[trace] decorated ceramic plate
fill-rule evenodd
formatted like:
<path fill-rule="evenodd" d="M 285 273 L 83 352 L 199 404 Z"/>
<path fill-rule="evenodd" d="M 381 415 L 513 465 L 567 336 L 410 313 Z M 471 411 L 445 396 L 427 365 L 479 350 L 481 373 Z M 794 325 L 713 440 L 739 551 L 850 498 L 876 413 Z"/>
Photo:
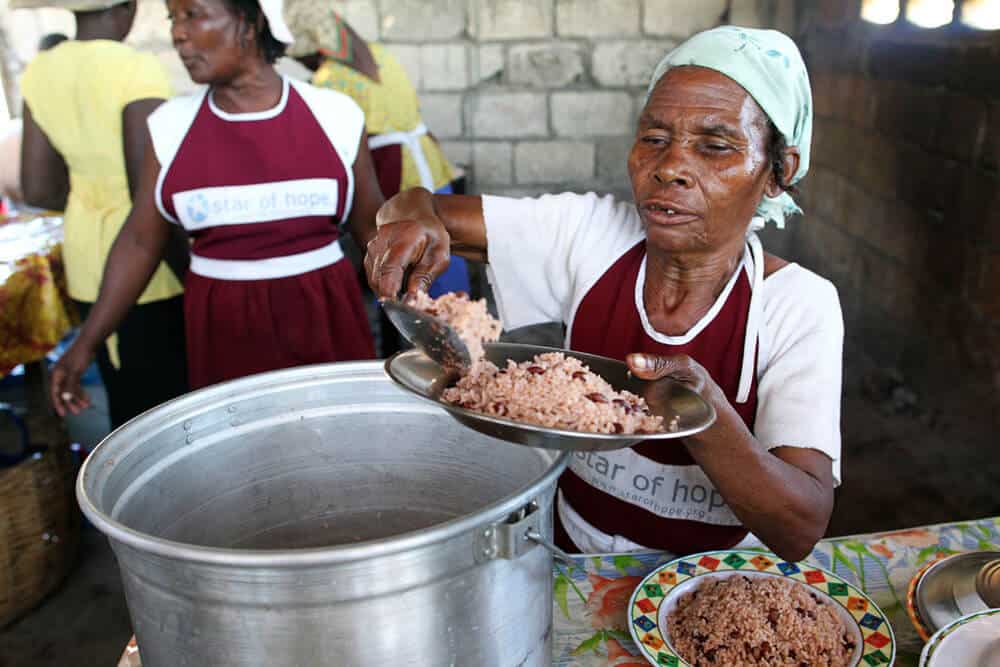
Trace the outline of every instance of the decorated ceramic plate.
<path fill-rule="evenodd" d="M 938 631 L 924 647 L 919 663 L 920 667 L 995 667 L 1000 664 L 1000 608 L 978 612 L 959 618 Z"/>
<path fill-rule="evenodd" d="M 642 581 L 631 597 L 628 610 L 631 635 L 649 662 L 660 667 L 680 667 L 689 665 L 676 651 L 669 635 L 667 619 L 683 595 L 707 580 L 735 576 L 784 578 L 798 582 L 830 604 L 855 640 L 854 654 L 849 665 L 866 667 L 892 664 L 895 657 L 895 640 L 893 632 L 884 614 L 870 598 L 861 591 L 834 574 L 806 563 L 789 563 L 768 552 L 733 550 L 700 553 L 676 559 L 657 568 Z"/>

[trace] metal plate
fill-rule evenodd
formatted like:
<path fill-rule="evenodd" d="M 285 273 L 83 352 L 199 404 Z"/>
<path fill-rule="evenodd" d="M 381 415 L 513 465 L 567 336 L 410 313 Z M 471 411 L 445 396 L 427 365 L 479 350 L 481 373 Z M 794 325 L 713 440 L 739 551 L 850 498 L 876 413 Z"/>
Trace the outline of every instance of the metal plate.
<path fill-rule="evenodd" d="M 958 554 L 945 558 L 931 566 L 917 584 L 915 599 L 920 616 L 931 633 L 935 632 L 961 617 L 989 608 L 976 590 L 976 578 L 983 566 L 1000 558 L 1000 551 L 978 551 Z"/>
<path fill-rule="evenodd" d="M 1000 662 L 1000 609 L 991 609 L 959 618 L 937 632 L 924 647 L 919 662 L 920 667 L 996 667 Z"/>
<path fill-rule="evenodd" d="M 678 416 L 678 430 L 666 433 L 621 435 L 589 433 L 554 429 L 481 414 L 446 402 L 441 397 L 442 391 L 458 379 L 417 349 L 397 354 L 386 361 L 385 369 L 390 378 L 402 388 L 447 410 L 456 420 L 475 431 L 516 444 L 563 451 L 608 451 L 629 447 L 644 441 L 677 439 L 697 434 L 713 424 L 716 417 L 715 409 L 697 394 L 680 383 L 667 380 L 663 381 L 668 389 L 661 410 L 668 418 Z M 618 391 L 627 390 L 642 397 L 650 384 L 630 376 L 624 363 L 604 357 L 549 347 L 508 343 L 495 343 L 485 345 L 487 359 L 500 366 L 510 359 L 520 364 L 546 352 L 561 352 L 582 362 L 607 381 Z"/>

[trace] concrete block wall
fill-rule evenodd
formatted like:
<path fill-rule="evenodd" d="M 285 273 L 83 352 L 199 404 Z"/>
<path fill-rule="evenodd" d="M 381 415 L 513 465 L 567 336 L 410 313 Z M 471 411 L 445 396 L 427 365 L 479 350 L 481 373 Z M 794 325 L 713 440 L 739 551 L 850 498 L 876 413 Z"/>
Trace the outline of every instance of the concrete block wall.
<path fill-rule="evenodd" d="M 1000 69 L 1000 33 L 871 26 L 858 21 L 855 1 L 829 0 L 803 20 L 813 26 L 801 39 L 811 69 L 816 115 L 812 170 L 803 185 L 802 202 L 806 215 L 786 237 L 789 254 L 834 280 L 840 290 L 849 334 L 883 365 L 898 368 L 929 397 L 985 395 L 995 403 L 1000 384 Z"/>
<path fill-rule="evenodd" d="M 331 2 L 365 39 L 385 41 L 401 59 L 419 91 L 426 124 L 442 142 L 449 157 L 467 172 L 472 189 L 503 194 L 532 194 L 550 191 L 593 189 L 629 195 L 624 164 L 647 79 L 656 63 L 667 50 L 693 33 L 729 20 L 754 26 L 774 25 L 790 31 L 794 24 L 793 0 L 339 0 Z M 170 45 L 163 0 L 140 0 L 140 13 L 129 42 L 158 54 L 169 70 L 179 93 L 193 88 Z M 20 64 L 31 58 L 40 35 L 56 30 L 72 34 L 73 22 L 67 11 L 4 11 L 3 21 Z M 304 71 L 286 63 L 282 69 L 300 77 Z"/>

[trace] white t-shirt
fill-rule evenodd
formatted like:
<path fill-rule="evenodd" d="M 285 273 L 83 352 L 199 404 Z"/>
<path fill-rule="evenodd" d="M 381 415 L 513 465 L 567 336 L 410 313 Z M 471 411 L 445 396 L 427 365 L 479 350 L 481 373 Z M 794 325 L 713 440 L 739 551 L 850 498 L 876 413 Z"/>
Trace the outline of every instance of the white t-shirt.
<path fill-rule="evenodd" d="M 567 346 L 576 310 L 587 293 L 616 260 L 645 237 L 642 222 L 634 205 L 591 193 L 585 195 L 565 194 L 519 199 L 483 196 L 483 210 L 487 234 L 489 262 L 488 273 L 504 326 L 508 329 L 557 320 L 568 325 Z M 811 448 L 824 453 L 832 460 L 835 483 L 840 484 L 840 416 L 842 373 L 843 322 L 837 289 L 827 280 L 793 262 L 763 279 L 763 321 L 758 334 L 757 407 L 754 429 L 755 438 L 767 449 L 783 446 Z M 645 273 L 645 259 L 636 289 L 636 305 L 647 334 L 660 342 L 677 345 L 689 341 L 716 316 L 730 291 L 726 289 L 706 315 L 683 336 L 667 336 L 652 329 L 644 309 L 641 280 Z"/>

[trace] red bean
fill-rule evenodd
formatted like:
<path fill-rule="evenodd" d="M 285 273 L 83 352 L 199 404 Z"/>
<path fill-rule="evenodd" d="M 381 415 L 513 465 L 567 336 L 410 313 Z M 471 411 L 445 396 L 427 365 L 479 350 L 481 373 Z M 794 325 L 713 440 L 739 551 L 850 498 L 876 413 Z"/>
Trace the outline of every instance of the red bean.
<path fill-rule="evenodd" d="M 626 414 L 630 414 L 634 411 L 634 407 L 623 399 L 614 399 L 613 404 L 618 407 L 622 408 Z"/>
<path fill-rule="evenodd" d="M 586 398 L 593 402 L 606 404 L 608 401 L 604 395 L 600 393 L 594 392 L 586 395 Z"/>
<path fill-rule="evenodd" d="M 546 369 L 536 365 L 527 367 L 527 371 L 530 373 L 536 375 L 544 374 Z"/>

